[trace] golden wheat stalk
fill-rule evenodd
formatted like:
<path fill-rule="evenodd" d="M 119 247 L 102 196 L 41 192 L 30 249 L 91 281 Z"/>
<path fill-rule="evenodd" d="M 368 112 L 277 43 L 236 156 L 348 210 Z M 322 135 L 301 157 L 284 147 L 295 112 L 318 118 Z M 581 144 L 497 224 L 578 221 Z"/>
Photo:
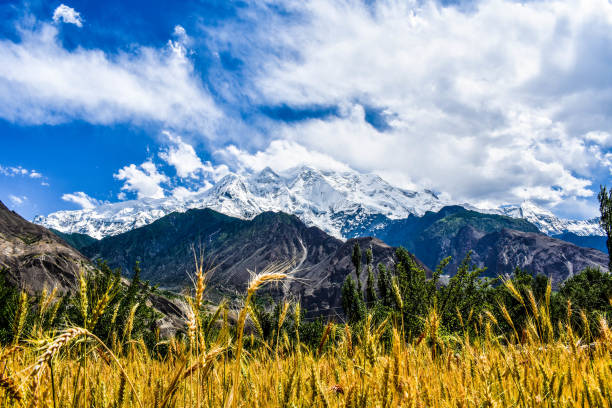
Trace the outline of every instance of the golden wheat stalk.
<path fill-rule="evenodd" d="M 194 255 L 196 267 L 196 285 L 195 305 L 194 303 L 195 309 L 199 311 L 202 305 L 203 295 L 205 288 L 205 280 L 206 274 L 204 273 L 203 266 L 204 258 L 200 254 L 199 263 L 194 249 Z"/>
<path fill-rule="evenodd" d="M 245 300 L 244 306 L 239 314 L 237 330 L 238 337 L 236 345 L 235 364 L 232 388 L 230 395 L 226 403 L 227 407 L 235 405 L 239 387 L 241 366 L 241 359 L 243 344 L 244 327 L 248 308 L 252 297 L 255 292 L 264 285 L 269 283 L 282 281 L 290 276 L 287 273 L 293 262 L 287 262 L 285 263 L 271 265 L 258 274 L 252 274 L 247 290 L 247 296 Z"/>
<path fill-rule="evenodd" d="M 256 330 L 262 340 L 263 340 L 264 336 L 263 328 L 262 327 L 251 305 L 247 305 L 248 311 L 248 315 Z"/>
<path fill-rule="evenodd" d="M 94 329 L 99 319 L 103 314 L 107 306 L 110 302 L 112 297 L 111 293 L 114 288 L 114 282 L 111 282 L 107 288 L 103 296 L 98 300 L 91 316 L 86 327 L 92 330 Z"/>
<path fill-rule="evenodd" d="M 123 333 L 123 337 L 124 341 L 128 342 L 131 340 L 131 336 L 133 328 L 134 320 L 136 311 L 139 306 L 139 303 L 135 303 L 130 310 L 127 321 L 126 322 Z"/>
<path fill-rule="evenodd" d="M 324 346 L 330 333 L 333 324 L 330 320 L 326 326 L 318 347 L 317 352 L 317 356 L 320 356 L 322 352 Z"/>
<path fill-rule="evenodd" d="M 89 304 L 88 306 L 87 282 L 85 278 L 85 273 L 82 269 L 79 278 L 79 301 L 80 310 L 83 321 L 83 325 L 87 325 L 88 314 L 88 310 Z"/>
<path fill-rule="evenodd" d="M 23 399 L 23 394 L 20 386 L 9 376 L 7 376 L 0 372 L 0 388 L 5 389 L 7 395 L 17 402 L 21 402 Z"/>
<path fill-rule="evenodd" d="M 73 327 L 65 330 L 59 335 L 48 345 L 43 353 L 37 360 L 32 369 L 30 376 L 33 380 L 31 388 L 34 395 L 36 395 L 44 369 L 59 352 L 61 348 L 65 346 L 75 339 L 82 336 L 91 338 L 97 342 L 115 362 L 130 385 L 132 391 L 135 396 L 140 407 L 142 407 L 142 403 L 136 391 L 132 381 L 119 361 L 112 351 L 97 336 L 86 329 L 78 327 Z"/>
<path fill-rule="evenodd" d="M 400 311 L 404 310 L 403 309 L 403 300 L 401 294 L 401 293 L 397 280 L 398 279 L 394 276 L 391 281 L 392 284 L 393 294 L 395 301 Z"/>
<path fill-rule="evenodd" d="M 526 309 L 526 305 L 524 300 L 522 296 L 515 286 L 513 282 L 509 277 L 504 278 L 506 279 L 502 279 L 502 281 L 504 285 L 508 290 L 513 297 Z"/>
<path fill-rule="evenodd" d="M 72 340 L 80 336 L 89 334 L 86 329 L 76 327 L 67 329 L 53 340 L 46 348 L 44 352 L 37 360 L 32 370 L 31 376 L 34 377 L 39 376 L 42 372 L 45 366 L 45 364 L 52 360 L 62 347 L 69 343 Z"/>
<path fill-rule="evenodd" d="M 13 343 L 16 344 L 18 343 L 25 324 L 28 312 L 28 297 L 26 292 L 23 289 L 20 294 L 20 299 L 18 307 L 13 320 Z"/>

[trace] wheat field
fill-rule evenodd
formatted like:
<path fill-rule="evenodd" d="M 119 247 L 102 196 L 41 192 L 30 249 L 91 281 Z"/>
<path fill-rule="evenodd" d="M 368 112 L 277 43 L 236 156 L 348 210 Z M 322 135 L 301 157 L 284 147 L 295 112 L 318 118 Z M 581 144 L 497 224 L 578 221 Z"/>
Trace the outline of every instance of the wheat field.
<path fill-rule="evenodd" d="M 499 335 L 493 314 L 478 316 L 460 335 L 441 335 L 438 311 L 431 309 L 425 321 L 425 332 L 406 342 L 400 320 L 390 318 L 375 324 L 370 314 L 358 327 L 329 322 L 317 347 L 308 347 L 282 328 L 283 321 L 290 312 L 299 326 L 300 306 L 284 303 L 273 342 L 265 342 L 257 333 L 258 322 L 250 311 L 251 296 L 264 284 L 288 278 L 283 268 L 272 268 L 253 277 L 235 325 L 230 325 L 227 319 L 213 331 L 199 316 L 205 286 L 205 274 L 198 270 L 185 337 L 160 342 L 152 351 L 141 340 L 126 338 L 103 342 L 85 327 L 57 328 L 0 349 L 0 407 L 192 407 L 561 407 L 612 407 L 612 333 L 603 317 L 597 329 L 591 328 L 587 337 L 574 332 L 569 324 L 560 323 L 554 331 L 545 305 L 525 299 L 526 327 L 514 329 L 514 335 Z M 255 329 L 245 332 L 246 325 Z M 94 307 L 105 307 L 102 301 Z"/>

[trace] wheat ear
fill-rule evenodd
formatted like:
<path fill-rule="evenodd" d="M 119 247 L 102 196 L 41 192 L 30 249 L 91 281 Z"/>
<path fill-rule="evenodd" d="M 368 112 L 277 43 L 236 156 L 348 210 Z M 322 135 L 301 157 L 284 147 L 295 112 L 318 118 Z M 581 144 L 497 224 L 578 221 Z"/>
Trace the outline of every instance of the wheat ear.
<path fill-rule="evenodd" d="M 0 373 L 0 388 L 5 389 L 7 394 L 14 400 L 19 402 L 23 400 L 23 395 L 21 389 L 11 377 L 5 375 Z"/>

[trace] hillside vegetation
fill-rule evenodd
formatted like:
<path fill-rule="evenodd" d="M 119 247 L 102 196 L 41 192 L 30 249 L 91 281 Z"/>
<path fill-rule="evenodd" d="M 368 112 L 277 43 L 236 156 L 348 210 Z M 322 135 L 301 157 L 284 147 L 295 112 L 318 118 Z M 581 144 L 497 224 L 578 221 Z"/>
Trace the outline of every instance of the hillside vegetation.
<path fill-rule="evenodd" d="M 513 407 L 517 406 L 612 407 L 612 332 L 607 324 L 612 315 L 612 278 L 598 270 L 588 270 L 569 280 L 558 292 L 553 292 L 549 280 L 519 273 L 494 288 L 484 288 L 477 282 L 478 270 L 470 267 L 468 261 L 446 287 L 433 286 L 420 267 L 409 257 L 401 258 L 395 271 L 388 271 L 390 293 L 376 292 L 377 301 L 364 303 L 363 317 L 347 323 L 308 318 L 297 302 L 280 302 L 272 313 L 265 311 L 256 292 L 268 285 L 292 279 L 287 273 L 288 265 L 277 265 L 252 276 L 241 309 L 231 310 L 224 304 L 212 309 L 205 302 L 207 275 L 200 263 L 194 276 L 194 290 L 185 296 L 190 305 L 185 331 L 170 339 L 151 338 L 144 324 L 150 316 L 138 313 L 139 290 L 131 298 L 130 289 L 115 294 L 114 272 L 107 269 L 88 279 L 81 277 L 80 294 L 69 302 L 71 313 L 58 314 L 57 302 L 49 292 L 30 304 L 25 294 L 18 295 L 10 324 L 10 335 L 0 349 L 2 368 L 0 380 L 0 406 L 111 407 L 318 407 L 475 406 Z M 122 323 L 115 319 L 122 305 L 131 305 Z M 396 302 L 392 308 L 384 302 Z"/>

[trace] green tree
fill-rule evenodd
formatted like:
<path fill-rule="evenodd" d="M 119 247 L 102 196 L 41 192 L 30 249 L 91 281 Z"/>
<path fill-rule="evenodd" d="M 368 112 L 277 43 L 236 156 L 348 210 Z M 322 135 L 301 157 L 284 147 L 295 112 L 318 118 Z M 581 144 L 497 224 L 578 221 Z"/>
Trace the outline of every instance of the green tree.
<path fill-rule="evenodd" d="M 395 275 L 397 278 L 398 289 L 402 298 L 405 330 L 408 335 L 416 336 L 420 335 L 423 329 L 423 320 L 436 298 L 437 283 L 437 279 L 427 279 L 425 270 L 419 266 L 412 255 L 405 248 L 399 248 L 396 253 Z"/>
<path fill-rule="evenodd" d="M 366 289 L 366 301 L 369 303 L 374 302 L 377 300 L 375 287 L 374 281 L 374 277 L 371 265 L 368 265 L 368 273 Z"/>
<path fill-rule="evenodd" d="M 367 277 L 366 290 L 366 302 L 371 303 L 377 300 L 373 271 L 372 263 L 373 259 L 373 253 L 371 248 L 366 249 L 366 266 L 368 273 Z"/>
<path fill-rule="evenodd" d="M 377 282 L 378 290 L 381 302 L 385 306 L 391 306 L 392 298 L 392 292 L 390 277 L 389 273 L 386 268 L 384 264 L 380 263 L 378 265 L 378 275 Z"/>
<path fill-rule="evenodd" d="M 354 266 L 357 278 L 357 287 L 360 294 L 362 291 L 362 287 L 360 278 L 361 268 L 362 253 L 358 242 L 355 242 L 353 249 L 352 257 L 351 259 Z"/>
<path fill-rule="evenodd" d="M 365 307 L 360 291 L 359 293 L 351 275 L 348 275 L 341 289 L 341 301 L 344 312 L 350 323 L 356 323 L 362 320 L 365 316 Z"/>
<path fill-rule="evenodd" d="M 366 250 L 366 265 L 370 266 L 371 264 L 372 266 L 373 258 L 373 252 L 371 248 L 371 247 Z"/>
<path fill-rule="evenodd" d="M 477 268 L 471 261 L 471 254 L 469 251 L 454 275 L 450 278 L 449 282 L 446 286 L 442 286 L 437 292 L 439 311 L 445 328 L 450 332 L 464 330 L 469 324 L 468 320 L 470 316 L 479 316 L 482 311 L 488 306 L 486 299 L 487 290 L 490 286 L 490 280 L 479 278 L 485 268 Z M 434 279 L 437 279 L 450 261 L 450 256 L 441 262 L 434 274 Z"/>
<path fill-rule="evenodd" d="M 600 204 L 600 211 L 601 215 L 600 219 L 600 223 L 605 232 L 607 236 L 607 240 L 606 242 L 608 251 L 609 259 L 608 269 L 612 272 L 612 190 L 608 191 L 605 186 L 600 186 L 600 191 L 598 197 Z"/>
<path fill-rule="evenodd" d="M 557 319 L 564 319 L 567 314 L 567 301 L 571 301 L 571 308 L 573 309 L 572 318 L 574 327 L 581 327 L 583 324 L 579 311 L 584 311 L 588 318 L 591 327 L 598 327 L 599 323 L 599 317 L 602 316 L 609 321 L 612 316 L 612 304 L 609 303 L 612 298 L 612 274 L 601 271 L 599 268 L 588 267 L 581 272 L 565 281 L 559 289 L 559 293 L 563 299 L 561 303 L 562 308 L 558 314 Z"/>

